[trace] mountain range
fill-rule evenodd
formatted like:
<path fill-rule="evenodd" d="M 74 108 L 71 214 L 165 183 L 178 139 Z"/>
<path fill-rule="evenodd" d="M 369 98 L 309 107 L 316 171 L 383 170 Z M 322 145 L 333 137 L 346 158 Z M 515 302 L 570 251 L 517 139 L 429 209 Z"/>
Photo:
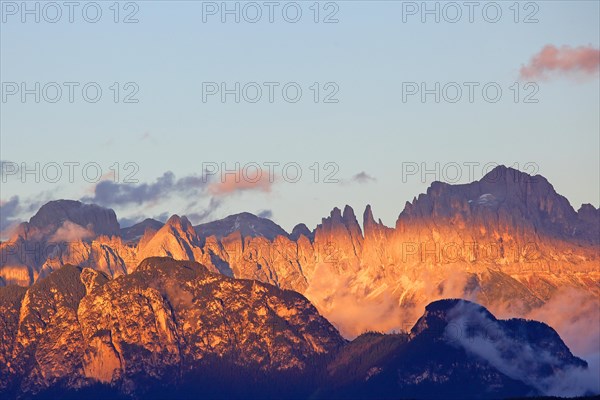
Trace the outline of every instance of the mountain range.
<path fill-rule="evenodd" d="M 336 208 L 311 231 L 301 223 L 289 234 L 272 221 L 246 213 L 232 215 L 224 219 L 195 226 L 185 217 L 174 215 L 165 223 L 149 219 L 121 230 L 114 211 L 76 201 L 60 200 L 47 203 L 27 222 L 20 225 L 10 239 L 0 245 L 0 285 L 13 284 L 28 286 L 63 265 L 89 266 L 113 277 L 131 273 L 144 258 L 159 256 L 200 262 L 211 270 L 236 278 L 253 279 L 302 293 L 347 336 L 354 336 L 367 329 L 389 330 L 405 328 L 415 322 L 426 304 L 439 298 L 460 297 L 477 301 L 497 313 L 524 316 L 547 303 L 565 287 L 576 288 L 596 298 L 600 295 L 600 211 L 587 203 L 576 212 L 564 197 L 558 194 L 547 180 L 539 175 L 533 176 L 505 167 L 497 167 L 479 181 L 463 185 L 453 185 L 436 182 L 423 194 L 406 204 L 393 229 L 375 220 L 370 205 L 364 210 L 361 227 L 351 207 Z M 369 310 L 363 323 L 345 319 L 345 310 Z M 399 308 L 405 311 L 390 319 L 383 316 Z"/>
<path fill-rule="evenodd" d="M 573 355 L 554 330 L 545 324 L 521 319 L 498 320 L 482 306 L 461 299 L 442 300 L 429 304 L 410 332 L 399 334 L 364 333 L 349 343 L 301 294 L 256 281 L 235 279 L 213 272 L 196 262 L 154 257 L 145 260 L 130 274 L 113 279 L 96 270 L 65 265 L 29 287 L 9 286 L 0 289 L 0 393 L 7 398 L 150 398 L 284 398 L 503 398 L 511 396 L 535 396 L 547 393 L 556 394 L 578 389 L 568 376 L 585 373 L 588 364 Z"/>
<path fill-rule="evenodd" d="M 487 397 L 521 396 L 552 393 L 587 393 L 555 387 L 557 371 L 567 377 L 572 368 L 584 369 L 585 362 L 573 357 L 558 335 L 546 325 L 527 321 L 536 318 L 552 325 L 579 356 L 600 352 L 600 211 L 588 203 L 575 210 L 544 177 L 499 166 L 478 181 L 457 185 L 434 182 L 425 193 L 406 203 L 393 228 L 375 220 L 371 206 L 365 208 L 360 225 L 352 207 L 336 208 L 312 230 L 300 223 L 289 233 L 269 219 L 243 213 L 195 226 L 184 216 L 173 215 L 164 223 L 150 219 L 122 229 L 113 210 L 70 200 L 49 201 L 29 221 L 19 225 L 9 240 L 0 244 L 0 281 L 3 312 L 0 321 L 4 334 L 2 364 L 11 363 L 2 373 L 3 388 L 28 393 L 43 392 L 62 385 L 70 389 L 85 388 L 91 380 L 123 394 L 138 393 L 139 377 L 182 388 L 182 374 L 219 369 L 214 365 L 248 366 L 254 362 L 276 375 L 265 374 L 285 387 L 288 377 L 281 371 L 294 369 L 292 381 L 311 392 L 299 390 L 299 397 L 352 397 L 353 393 L 376 393 L 381 398 L 397 396 L 398 390 L 410 397 L 435 397 L 435 393 L 458 394 L 467 385 L 484 385 L 471 394 L 487 390 Z M 261 342 L 233 332 L 245 323 L 257 328 L 254 304 L 257 287 L 266 288 L 293 314 L 302 316 L 284 337 Z M 499 350 L 479 339 L 477 324 L 471 340 L 448 345 L 446 325 L 456 306 L 499 327 L 504 347 Z M 243 310 L 227 310 L 235 315 L 228 338 L 215 339 L 234 347 L 222 350 L 203 329 L 223 321 L 204 322 L 210 315 L 188 314 L 182 304 L 204 304 L 220 311 L 238 293 L 234 303 L 247 305 Z M 139 301 L 143 304 L 133 310 L 154 321 L 147 338 L 128 332 L 123 320 L 112 315 Z M 511 347 L 527 349 L 536 345 L 550 348 L 546 365 L 527 351 L 512 355 Z M 288 344 L 279 359 L 289 367 L 276 364 L 278 339 Z M 460 360 L 463 375 L 452 375 L 451 359 Z M 442 326 L 445 334 L 430 335 L 429 325 Z M 196 367 L 197 359 L 228 360 Z M 73 353 L 65 353 L 60 344 L 73 343 Z M 502 318 L 519 317 L 525 320 L 496 320 L 492 313 Z M 271 304 L 267 308 L 287 321 L 288 315 L 278 315 Z M 28 312 L 39 320 L 29 325 Z M 482 358 L 489 364 L 484 369 L 478 364 Z M 139 341 L 144 349 L 129 348 Z M 216 291 L 222 303 L 213 304 Z M 64 318 L 52 319 L 58 309 Z M 130 323 L 137 328 L 145 326 L 140 321 Z M 137 358 L 127 361 L 130 349 Z M 524 373 L 524 363 L 535 368 Z M 515 362 L 519 355 L 531 360 Z M 428 355 L 421 361 L 419 348 Z M 43 358 L 52 363 L 45 370 Z M 256 337 L 269 337 L 259 330 Z M 193 348 L 203 342 L 207 348 Z M 298 354 L 289 352 L 298 345 Z"/>

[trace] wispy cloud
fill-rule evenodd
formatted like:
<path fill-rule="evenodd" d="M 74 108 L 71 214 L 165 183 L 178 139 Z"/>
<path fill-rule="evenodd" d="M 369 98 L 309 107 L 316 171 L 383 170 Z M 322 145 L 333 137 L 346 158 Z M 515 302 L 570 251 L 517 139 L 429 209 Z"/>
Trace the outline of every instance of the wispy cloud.
<path fill-rule="evenodd" d="M 12 236 L 13 230 L 19 223 L 23 222 L 23 218 L 27 216 L 27 218 L 37 211 L 45 202 L 49 201 L 52 196 L 51 192 L 43 192 L 34 198 L 22 199 L 16 195 L 9 198 L 9 200 L 0 200 L 0 239 L 4 240 Z"/>
<path fill-rule="evenodd" d="M 94 232 L 90 229 L 74 223 L 70 221 L 64 221 L 63 223 L 56 231 L 49 240 L 51 242 L 72 242 L 82 240 L 89 239 L 95 236 Z"/>
<path fill-rule="evenodd" d="M 20 212 L 20 201 L 18 196 L 13 196 L 8 200 L 0 200 L 0 233 L 2 233 L 2 236 L 8 236 L 8 232 L 16 223 L 21 222 L 16 218 Z"/>
<path fill-rule="evenodd" d="M 147 131 L 140 136 L 140 141 L 155 144 L 157 143 L 156 137 L 149 132 Z"/>
<path fill-rule="evenodd" d="M 171 171 L 166 172 L 153 183 L 145 183 L 137 184 L 116 182 L 108 180 L 99 182 L 94 188 L 93 195 L 84 197 L 81 200 L 85 202 L 98 204 L 103 206 L 112 207 L 112 206 L 139 205 L 158 201 L 177 194 L 187 194 L 192 195 L 201 193 L 205 191 L 207 186 L 206 180 L 202 176 L 191 175 L 178 179 L 175 176 Z"/>
<path fill-rule="evenodd" d="M 184 199 L 191 198 L 195 199 L 180 211 L 195 223 L 203 222 L 212 217 L 223 202 L 211 193 L 211 183 L 208 177 L 196 175 L 188 175 L 178 179 L 172 172 L 168 171 L 151 183 L 141 183 L 137 184 L 116 182 L 108 180 L 97 183 L 92 190 L 92 194 L 81 198 L 81 202 L 94 203 L 105 207 L 118 208 L 132 206 L 152 207 L 156 204 L 160 204 L 167 199 L 175 198 Z M 121 218 L 121 225 L 130 226 L 148 217 L 139 213 L 139 208 L 136 213 Z M 168 211 L 153 217 L 161 222 L 170 217 Z"/>
<path fill-rule="evenodd" d="M 273 217 L 273 213 L 272 210 L 262 210 L 258 212 L 257 216 L 261 218 L 271 219 Z"/>
<path fill-rule="evenodd" d="M 529 343 L 525 343 L 507 334 L 501 322 L 492 320 L 473 304 L 461 302 L 448 313 L 450 319 L 446 334 L 452 343 L 486 360 L 504 374 L 514 379 L 523 381 L 536 388 L 545 395 L 570 397 L 596 393 L 600 390 L 597 372 L 594 368 L 584 368 L 573 365 L 565 365 L 564 361 L 555 354 L 542 350 L 533 348 Z M 450 326 L 469 327 L 470 334 L 456 335 Z M 541 371 L 546 365 L 551 365 L 552 375 L 541 377 L 537 371 Z"/>
<path fill-rule="evenodd" d="M 377 179 L 371 175 L 364 171 L 361 171 L 350 178 L 348 179 L 341 179 L 339 180 L 339 184 L 344 185 L 356 184 L 360 184 L 360 185 L 372 183 L 377 181 Z"/>
<path fill-rule="evenodd" d="M 144 132 L 141 137 L 141 139 L 142 141 L 147 140 L 152 138 L 152 135 L 148 132 Z"/>
<path fill-rule="evenodd" d="M 546 45 L 540 52 L 534 55 L 528 64 L 523 66 L 520 71 L 520 75 L 521 79 L 547 79 L 553 76 L 563 75 L 567 75 L 575 77 L 587 77 L 597 75 L 600 67 L 600 50 L 591 46 L 572 47 L 568 46 L 557 47 L 553 45 Z"/>
<path fill-rule="evenodd" d="M 91 203 L 110 208 L 119 209 L 136 207 L 135 213 L 122 216 L 121 221 L 125 226 L 133 224 L 147 218 L 140 211 L 140 207 L 144 207 L 147 211 L 166 200 L 173 199 L 185 200 L 194 199 L 181 211 L 197 224 L 211 219 L 226 197 L 241 192 L 250 191 L 269 192 L 274 181 L 267 172 L 262 171 L 258 178 L 242 179 L 243 174 L 226 174 L 221 181 L 217 181 L 217 176 L 191 174 L 178 178 L 169 170 L 152 182 L 146 183 L 127 183 L 114 181 L 112 173 L 105 174 L 97 184 L 93 185 L 80 199 L 83 203 Z M 49 191 L 31 199 L 22 199 L 16 196 L 0 201 L 0 229 L 2 239 L 7 238 L 8 230 L 21 222 L 23 217 L 29 217 L 39 209 L 43 204 L 51 199 Z M 169 213 L 165 212 L 153 218 L 160 220 L 167 219 Z M 13 163 L 2 161 L 11 167 L 2 172 L 12 171 Z"/>
<path fill-rule="evenodd" d="M 194 202 L 188 205 L 185 214 L 192 223 L 197 224 L 210 220 L 214 215 L 216 211 L 222 204 L 222 200 L 212 197 L 206 207 L 200 207 L 201 211 L 193 211 L 199 209 L 198 202 Z"/>
<path fill-rule="evenodd" d="M 376 179 L 364 171 L 361 171 L 361 172 L 355 175 L 351 178 L 351 181 L 354 182 L 361 184 L 364 184 L 377 181 L 376 180 Z"/>

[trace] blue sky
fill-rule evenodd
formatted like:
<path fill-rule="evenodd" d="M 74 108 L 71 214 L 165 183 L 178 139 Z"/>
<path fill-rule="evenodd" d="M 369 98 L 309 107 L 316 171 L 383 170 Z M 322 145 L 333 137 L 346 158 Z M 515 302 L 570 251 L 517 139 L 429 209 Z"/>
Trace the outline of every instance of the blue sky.
<path fill-rule="evenodd" d="M 444 180 L 445 175 L 402 178 L 403 163 L 461 165 L 462 183 L 470 180 L 464 163 L 479 162 L 472 179 L 480 179 L 487 163 L 515 165 L 544 175 L 577 209 L 582 202 L 599 206 L 600 90 L 598 76 L 563 72 L 536 79 L 538 103 L 522 102 L 528 92 L 518 73 L 545 45 L 599 48 L 599 3 L 595 1 L 541 1 L 530 7 L 520 2 L 519 23 L 514 22 L 513 2 L 497 2 L 503 14 L 498 23 L 486 22 L 480 10 L 488 1 L 475 10 L 473 24 L 465 14 L 457 23 L 420 19 L 420 14 L 403 16 L 410 2 L 368 1 L 319 2 L 319 23 L 314 23 L 314 2 L 298 2 L 303 15 L 297 23 L 286 22 L 280 11 L 288 2 L 280 2 L 269 24 L 264 5 L 259 23 L 234 22 L 231 15 L 223 24 L 219 15 L 202 14 L 218 3 L 186 1 L 119 2 L 119 23 L 114 23 L 113 2 L 98 2 L 103 13 L 99 23 L 87 23 L 78 8 L 70 24 L 64 12 L 58 23 L 25 20 L 3 1 L 0 46 L 2 92 L 0 160 L 28 165 L 71 162 L 98 163 L 104 175 L 119 162 L 120 186 L 110 186 L 122 195 L 120 204 L 110 204 L 120 216 L 132 219 L 177 213 L 193 215 L 197 222 L 243 211 L 266 214 L 289 231 L 299 221 L 312 227 L 335 206 L 352 205 L 359 215 L 370 202 L 376 216 L 391 226 L 406 202 L 427 189 L 432 180 Z M 74 183 L 67 180 L 64 166 L 62 179 L 55 183 L 34 180 L 33 174 L 24 183 L 13 176 L 4 179 L 0 198 L 4 203 L 18 195 L 20 205 L 14 212 L 29 218 L 28 206 L 53 198 L 94 198 L 95 183 L 83 180 L 80 168 L 75 169 Z M 176 185 L 151 184 L 169 170 L 177 179 L 202 175 L 204 162 L 235 169 L 237 161 L 240 167 L 275 162 L 273 184 L 220 190 L 215 180 L 191 192 Z M 405 82 L 425 83 L 431 88 L 436 83 L 493 82 L 503 90 L 498 103 L 487 102 L 478 88 L 472 103 L 464 97 L 456 103 L 433 101 L 433 94 L 421 102 L 418 95 L 401 99 Z M 228 88 L 257 81 L 264 95 L 257 103 L 210 96 L 203 102 L 203 82 L 226 83 Z M 59 102 L 34 101 L 34 96 L 6 95 L 7 84 L 25 82 L 29 88 L 55 81 L 64 89 Z M 84 100 L 79 88 L 92 81 L 102 89 L 102 98 L 94 104 Z M 291 81 L 303 90 L 299 102 L 285 101 L 280 88 Z M 296 183 L 282 175 L 286 163 L 301 168 L 302 176 Z M 137 184 L 123 182 L 125 163 L 135 163 Z M 278 82 L 273 103 L 267 101 L 265 82 Z M 64 82 L 80 83 L 70 104 Z M 124 95 L 136 89 L 138 103 L 123 103 Z M 336 103 L 323 103 L 324 96 L 337 88 Z M 122 23 L 124 16 L 134 10 L 138 23 Z M 539 23 L 523 23 L 524 16 L 534 11 Z M 335 11 L 336 23 L 323 23 L 324 16 Z M 119 102 L 113 102 L 114 82 L 119 84 Z M 518 103 L 513 99 L 515 81 L 520 89 Z M 337 184 L 323 179 L 333 170 Z M 319 102 L 314 103 L 315 81 L 319 90 Z M 321 171 L 315 183 L 315 162 Z"/>

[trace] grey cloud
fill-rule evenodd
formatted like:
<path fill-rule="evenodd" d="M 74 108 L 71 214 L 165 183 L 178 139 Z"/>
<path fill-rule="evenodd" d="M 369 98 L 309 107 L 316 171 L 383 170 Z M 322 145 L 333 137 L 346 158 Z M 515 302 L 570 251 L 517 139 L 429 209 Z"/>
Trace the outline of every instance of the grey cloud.
<path fill-rule="evenodd" d="M 130 227 L 145 220 L 145 219 L 150 218 L 165 223 L 171 215 L 168 211 L 166 211 L 151 217 L 141 214 L 137 214 L 126 217 L 119 218 L 119 223 L 121 228 L 125 228 Z"/>
<path fill-rule="evenodd" d="M 34 199 L 27 199 L 23 200 L 18 196 L 12 196 L 8 201 L 0 200 L 0 234 L 3 238 L 8 235 L 11 228 L 20 223 L 23 222 L 22 215 L 27 215 L 28 217 L 33 213 L 34 213 L 51 197 L 51 193 L 47 192 L 43 192 Z"/>
<path fill-rule="evenodd" d="M 362 171 L 358 173 L 349 178 L 340 179 L 339 182 L 340 185 L 345 185 L 360 184 L 360 185 L 372 183 L 377 181 L 377 179 L 366 172 Z"/>
<path fill-rule="evenodd" d="M 136 216 L 119 218 L 118 222 L 119 222 L 121 228 L 125 228 L 130 227 L 138 223 L 143 221 L 145 219 L 143 216 L 139 215 L 134 215 Z"/>
<path fill-rule="evenodd" d="M 209 202 L 208 206 L 199 212 L 190 211 L 197 207 L 197 201 L 194 202 L 188 205 L 187 209 L 191 210 L 184 213 L 193 224 L 198 224 L 204 222 L 208 222 L 209 218 L 213 216 L 215 211 L 219 208 L 222 203 L 223 202 L 215 197 L 212 197 Z"/>
<path fill-rule="evenodd" d="M 355 175 L 351 178 L 351 181 L 354 182 L 362 184 L 368 183 L 376 181 L 376 179 L 364 171 L 361 171 L 361 172 Z"/>
<path fill-rule="evenodd" d="M 206 189 L 208 182 L 205 177 L 190 175 L 176 180 L 174 173 L 167 171 L 153 183 L 143 183 L 139 184 L 121 183 L 110 181 L 103 181 L 98 183 L 95 188 L 93 196 L 88 196 L 80 199 L 85 202 L 89 202 L 109 207 L 114 206 L 134 204 L 141 205 L 150 202 L 161 200 L 174 194 L 197 195 L 202 194 Z"/>
<path fill-rule="evenodd" d="M 0 232 L 4 232 L 3 231 L 16 223 L 20 222 L 17 217 L 21 211 L 20 201 L 18 196 L 12 196 L 9 200 L 0 202 Z"/>
<path fill-rule="evenodd" d="M 157 220 L 161 222 L 165 223 L 171 215 L 168 211 L 166 211 L 162 213 L 153 217 L 153 219 Z"/>
<path fill-rule="evenodd" d="M 262 210 L 258 212 L 257 216 L 261 218 L 272 219 L 273 215 L 273 214 L 272 210 Z"/>

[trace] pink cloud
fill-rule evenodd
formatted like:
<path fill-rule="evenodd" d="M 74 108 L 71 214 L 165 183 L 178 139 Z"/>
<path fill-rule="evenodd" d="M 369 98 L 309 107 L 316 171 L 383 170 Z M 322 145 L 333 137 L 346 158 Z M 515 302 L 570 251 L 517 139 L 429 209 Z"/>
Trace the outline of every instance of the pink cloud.
<path fill-rule="evenodd" d="M 586 47 L 581 46 L 576 48 L 568 46 L 563 46 L 559 48 L 553 45 L 546 45 L 540 52 L 533 56 L 528 65 L 523 66 L 520 71 L 521 79 L 529 79 L 536 78 L 547 79 L 549 74 L 575 74 L 581 76 L 590 76 L 598 73 L 600 66 L 600 50 L 590 46 Z"/>
<path fill-rule="evenodd" d="M 248 191 L 255 190 L 265 192 L 270 192 L 274 180 L 266 171 L 259 170 L 258 172 L 254 173 L 250 176 L 245 176 L 245 174 L 240 171 L 236 174 L 228 174 L 222 177 L 221 181 L 210 184 L 208 188 L 211 194 L 224 196 L 244 191 Z"/>
<path fill-rule="evenodd" d="M 81 226 L 70 221 L 64 221 L 63 223 L 52 236 L 49 240 L 51 242 L 70 242 L 88 239 L 93 237 L 95 235 L 91 229 Z"/>

